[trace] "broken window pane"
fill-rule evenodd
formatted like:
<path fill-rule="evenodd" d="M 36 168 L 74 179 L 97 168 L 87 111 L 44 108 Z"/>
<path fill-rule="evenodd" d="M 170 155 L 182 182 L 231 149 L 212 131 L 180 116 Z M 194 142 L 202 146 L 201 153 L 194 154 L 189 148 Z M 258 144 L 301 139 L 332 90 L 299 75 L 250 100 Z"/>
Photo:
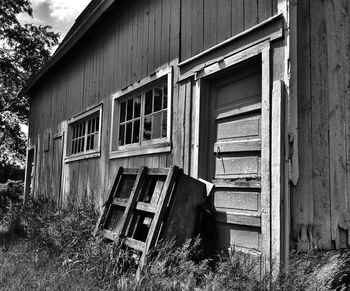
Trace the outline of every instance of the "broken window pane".
<path fill-rule="evenodd" d="M 162 109 L 162 90 L 159 88 L 155 88 L 154 91 L 154 107 L 153 112 L 156 112 Z"/>
<path fill-rule="evenodd" d="M 141 98 L 142 97 L 138 96 L 134 99 L 134 118 L 136 118 L 140 117 L 141 107 Z"/>
<path fill-rule="evenodd" d="M 129 99 L 127 102 L 127 120 L 131 120 L 133 117 L 133 99 Z"/>
<path fill-rule="evenodd" d="M 151 138 L 152 122 L 152 116 L 149 116 L 144 119 L 144 125 L 143 140 L 150 140 Z"/>

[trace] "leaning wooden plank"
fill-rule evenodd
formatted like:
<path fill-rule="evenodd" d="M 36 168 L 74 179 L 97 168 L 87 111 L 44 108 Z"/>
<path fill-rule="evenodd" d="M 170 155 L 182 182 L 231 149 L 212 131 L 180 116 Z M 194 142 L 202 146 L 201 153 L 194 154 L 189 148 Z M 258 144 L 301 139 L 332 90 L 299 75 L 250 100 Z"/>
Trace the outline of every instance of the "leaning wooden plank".
<path fill-rule="evenodd" d="M 115 192 L 118 187 L 120 180 L 121 174 L 122 176 L 123 168 L 121 167 L 119 167 L 117 174 L 117 175 L 111 188 L 109 196 L 107 200 L 104 204 L 103 208 L 96 224 L 92 234 L 94 236 L 96 236 L 97 233 L 100 225 L 102 224 L 102 222 L 106 217 L 107 212 L 109 211 L 111 202 L 113 201 L 113 197 Z"/>
<path fill-rule="evenodd" d="M 145 250 L 140 260 L 140 267 L 142 268 L 145 258 L 145 256 L 150 249 L 155 245 L 162 223 L 164 214 L 166 210 L 166 206 L 173 191 L 173 187 L 180 172 L 179 168 L 177 166 L 173 166 L 169 169 L 169 173 L 163 187 L 163 190 L 161 194 L 159 203 L 159 207 L 157 211 L 154 216 L 145 244 Z"/>
<path fill-rule="evenodd" d="M 127 222 L 131 219 L 132 211 L 135 207 L 142 183 L 142 181 L 145 177 L 146 169 L 145 167 L 141 167 L 137 176 L 133 187 L 128 201 L 128 204 L 125 210 L 122 218 L 120 222 L 120 232 L 117 234 L 118 236 L 117 240 L 114 241 L 118 244 L 118 240 L 125 234 L 127 226 Z"/>

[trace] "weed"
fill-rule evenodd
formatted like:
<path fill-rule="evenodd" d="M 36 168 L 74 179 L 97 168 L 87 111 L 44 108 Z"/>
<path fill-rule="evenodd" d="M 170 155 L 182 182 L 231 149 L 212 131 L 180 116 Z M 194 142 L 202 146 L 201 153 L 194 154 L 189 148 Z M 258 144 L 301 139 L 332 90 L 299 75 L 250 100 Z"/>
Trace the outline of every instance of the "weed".
<path fill-rule="evenodd" d="M 201 241 L 199 237 L 189 240 L 183 246 L 176 246 L 174 240 L 161 242 L 147 256 L 138 282 L 135 275 L 138 264 L 138 253 L 105 241 L 100 237 L 90 236 L 96 222 L 96 213 L 90 208 L 72 208 L 68 211 L 57 210 L 47 199 L 29 202 L 25 207 L 14 207 L 11 215 L 14 234 L 19 221 L 26 236 L 21 238 L 12 234 L 0 242 L 0 290 L 158 290 L 266 290 L 268 285 L 274 290 L 346 290 L 349 284 L 350 274 L 350 256 L 346 254 L 324 254 L 314 252 L 306 254 L 292 253 L 289 268 L 282 272 L 275 282 L 271 282 L 269 276 L 261 277 L 259 271 L 259 259 L 239 252 L 234 252 L 228 255 L 221 253 L 211 258 L 203 258 Z"/>

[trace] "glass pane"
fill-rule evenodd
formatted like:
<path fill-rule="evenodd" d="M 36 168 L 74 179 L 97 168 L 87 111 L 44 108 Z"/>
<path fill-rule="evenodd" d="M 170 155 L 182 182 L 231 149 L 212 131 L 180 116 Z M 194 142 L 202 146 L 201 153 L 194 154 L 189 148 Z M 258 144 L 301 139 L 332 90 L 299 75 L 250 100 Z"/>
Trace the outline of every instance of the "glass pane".
<path fill-rule="evenodd" d="M 80 152 L 83 152 L 84 150 L 84 144 L 85 140 L 83 137 L 81 140 L 81 145 Z"/>
<path fill-rule="evenodd" d="M 99 131 L 99 116 L 96 117 L 95 130 L 96 132 Z"/>
<path fill-rule="evenodd" d="M 124 122 L 125 121 L 126 107 L 126 101 L 125 101 L 121 103 L 120 108 L 120 122 Z"/>
<path fill-rule="evenodd" d="M 140 120 L 136 120 L 134 123 L 133 136 L 133 143 L 135 143 L 139 142 L 139 138 L 140 124 Z"/>
<path fill-rule="evenodd" d="M 153 115 L 153 132 L 152 139 L 156 139 L 161 137 L 161 117 L 162 113 L 158 113 Z"/>
<path fill-rule="evenodd" d="M 123 146 L 125 142 L 124 141 L 124 134 L 125 130 L 125 126 L 124 124 L 120 126 L 119 131 L 119 146 Z"/>
<path fill-rule="evenodd" d="M 130 123 L 127 123 L 126 128 L 126 135 L 125 144 L 129 144 L 131 143 L 132 131 L 132 122 L 128 122 Z"/>
<path fill-rule="evenodd" d="M 87 136 L 86 150 L 90 150 L 91 138 L 91 136 Z"/>
<path fill-rule="evenodd" d="M 129 99 L 127 102 L 127 120 L 131 120 L 133 117 L 133 99 Z"/>
<path fill-rule="evenodd" d="M 162 137 L 166 137 L 167 135 L 167 110 L 166 110 L 162 112 Z"/>
<path fill-rule="evenodd" d="M 140 96 L 136 96 L 138 97 L 134 98 L 134 118 L 140 117 L 141 105 L 141 98 Z"/>
<path fill-rule="evenodd" d="M 88 133 L 92 132 L 91 131 L 91 124 L 92 120 L 88 120 L 87 124 L 88 122 Z"/>
<path fill-rule="evenodd" d="M 153 90 L 150 90 L 146 92 L 145 99 L 145 115 L 147 115 L 151 113 L 152 113 L 152 100 Z"/>
<path fill-rule="evenodd" d="M 155 88 L 154 91 L 154 108 L 153 112 L 156 112 L 162 109 L 162 90 L 159 88 Z"/>
<path fill-rule="evenodd" d="M 91 145 L 90 149 L 96 149 L 97 147 L 97 143 L 98 139 L 97 134 L 96 135 L 92 135 L 91 138 Z"/>
<path fill-rule="evenodd" d="M 96 130 L 96 120 L 98 119 L 94 118 L 92 120 L 92 125 L 91 132 L 95 132 Z"/>
<path fill-rule="evenodd" d="M 168 93 L 167 89 L 167 85 L 164 85 L 163 96 L 163 109 L 167 108 L 167 93 Z"/>
<path fill-rule="evenodd" d="M 152 122 L 152 116 L 147 116 L 149 117 L 144 118 L 144 125 L 143 140 L 150 140 L 151 138 Z"/>
<path fill-rule="evenodd" d="M 75 152 L 75 147 L 76 141 L 74 140 L 72 141 L 71 154 L 74 154 Z"/>

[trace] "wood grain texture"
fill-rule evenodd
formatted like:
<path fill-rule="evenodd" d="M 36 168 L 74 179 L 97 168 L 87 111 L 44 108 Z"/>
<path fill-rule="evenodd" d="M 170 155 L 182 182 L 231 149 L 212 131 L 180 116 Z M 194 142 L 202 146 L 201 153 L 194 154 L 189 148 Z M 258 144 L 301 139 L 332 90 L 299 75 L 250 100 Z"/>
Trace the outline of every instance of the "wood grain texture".
<path fill-rule="evenodd" d="M 327 46 L 323 35 L 327 30 L 326 23 L 324 19 L 325 14 L 325 4 L 317 0 L 310 0 L 310 11 L 312 11 L 310 27 L 311 31 L 310 36 L 311 44 L 310 48 L 311 62 L 311 83 L 312 125 L 313 171 L 314 219 L 313 223 L 316 229 L 316 235 L 317 243 L 320 248 L 326 248 L 330 246 L 330 232 L 331 228 L 330 213 L 330 202 L 329 183 L 330 179 L 329 172 L 329 112 L 328 82 L 327 77 L 328 70 L 327 51 Z"/>

